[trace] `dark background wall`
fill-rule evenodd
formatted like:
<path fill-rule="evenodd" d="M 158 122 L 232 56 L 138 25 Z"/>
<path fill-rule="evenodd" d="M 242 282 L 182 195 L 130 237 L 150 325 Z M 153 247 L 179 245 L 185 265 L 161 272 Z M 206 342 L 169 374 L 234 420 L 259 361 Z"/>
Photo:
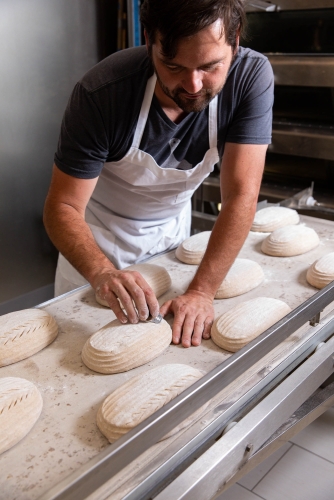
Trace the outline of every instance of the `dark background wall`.
<path fill-rule="evenodd" d="M 0 0 L 0 7 L 0 238 L 0 314 L 35 305 L 52 297 L 54 276 L 57 254 L 45 232 L 42 221 L 43 206 L 50 179 L 54 153 L 56 148 L 61 120 L 68 98 L 75 83 L 88 69 L 114 50 L 116 41 L 116 21 L 117 7 L 116 2 L 87 0 Z"/>

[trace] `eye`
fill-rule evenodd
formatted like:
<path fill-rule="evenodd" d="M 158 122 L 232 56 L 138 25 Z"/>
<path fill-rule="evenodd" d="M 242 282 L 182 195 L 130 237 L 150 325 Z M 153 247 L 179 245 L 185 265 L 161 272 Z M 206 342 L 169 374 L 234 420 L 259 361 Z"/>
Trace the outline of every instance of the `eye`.
<path fill-rule="evenodd" d="M 216 64 L 213 65 L 205 66 L 201 68 L 203 71 L 207 72 L 211 72 L 216 70 L 218 65 Z"/>
<path fill-rule="evenodd" d="M 180 67 L 176 66 L 167 65 L 167 64 L 165 65 L 168 70 L 172 72 L 175 72 L 180 71 Z"/>

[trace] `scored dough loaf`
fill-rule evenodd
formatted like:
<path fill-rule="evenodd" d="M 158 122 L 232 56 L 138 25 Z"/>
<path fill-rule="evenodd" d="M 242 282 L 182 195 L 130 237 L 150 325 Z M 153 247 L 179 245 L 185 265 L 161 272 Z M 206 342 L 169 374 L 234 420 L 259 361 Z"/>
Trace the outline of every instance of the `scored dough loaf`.
<path fill-rule="evenodd" d="M 127 381 L 106 398 L 97 413 L 97 425 L 101 431 L 111 443 L 113 442 L 161 408 L 204 375 L 204 373 L 192 367 L 182 364 L 169 364 L 156 367 L 138 375 Z M 206 404 L 190 417 L 186 419 L 161 439 L 169 437 L 188 425 L 202 412 Z"/>
<path fill-rule="evenodd" d="M 260 285 L 264 278 L 264 274 L 261 266 L 257 263 L 248 259 L 237 258 L 227 274 L 221 285 L 219 287 L 215 295 L 215 299 L 234 297 L 245 293 Z"/>
<path fill-rule="evenodd" d="M 0 454 L 12 447 L 22 439 L 32 428 L 38 419 L 41 413 L 43 405 L 42 396 L 34 384 L 25 379 L 13 377 L 0 378 Z"/>
<path fill-rule="evenodd" d="M 322 289 L 332 281 L 334 280 L 334 252 L 325 255 L 314 262 L 309 268 L 306 276 L 308 283 L 317 288 Z"/>
<path fill-rule="evenodd" d="M 159 356 L 170 344 L 172 339 L 172 330 L 168 323 L 163 319 L 160 324 L 145 322 L 140 322 L 136 324 L 123 324 L 116 319 L 103 327 L 91 336 L 86 342 L 83 348 L 82 355 L 82 359 L 85 365 L 94 371 L 101 373 L 117 373 L 126 371 L 144 364 Z"/>
<path fill-rule="evenodd" d="M 292 225 L 288 226 L 285 226 L 274 231 L 262 242 L 261 250 L 266 254 L 273 256 L 280 256 L 285 257 L 299 255 L 307 252 L 319 245 L 319 238 L 316 232 L 311 228 L 301 225 Z"/>
<path fill-rule="evenodd" d="M 217 318 L 214 322 L 211 329 L 211 338 L 215 344 L 224 349 L 232 352 L 236 352 L 258 336 L 286 315 L 291 311 L 290 307 L 285 303 L 277 299 L 262 297 L 257 297 L 237 305 Z"/>
<path fill-rule="evenodd" d="M 289 208 L 277 206 L 272 206 L 260 210 L 256 212 L 252 226 L 250 231 L 259 232 L 271 232 L 279 228 L 289 225 L 298 224 L 300 219 L 297 211 Z"/>
<path fill-rule="evenodd" d="M 192 236 L 183 241 L 176 249 L 175 256 L 182 262 L 188 264 L 199 264 L 201 261 L 206 250 L 207 246 L 211 233 L 211 231 L 206 231 L 199 233 Z"/>
<path fill-rule="evenodd" d="M 0 366 L 8 365 L 17 362 L 35 354 L 53 341 L 56 337 L 58 333 L 58 326 L 54 318 L 46 311 L 39 309 L 26 309 L 21 311 L 11 312 L 0 317 Z"/>
<path fill-rule="evenodd" d="M 171 286 L 171 278 L 168 272 L 164 267 L 158 265 L 152 264 L 145 263 L 141 264 L 137 264 L 127 267 L 126 270 L 137 271 L 141 274 L 150 287 L 151 287 L 157 298 L 164 294 Z M 95 296 L 96 300 L 99 304 L 104 306 L 109 307 L 108 302 L 100 297 L 96 294 Z"/>

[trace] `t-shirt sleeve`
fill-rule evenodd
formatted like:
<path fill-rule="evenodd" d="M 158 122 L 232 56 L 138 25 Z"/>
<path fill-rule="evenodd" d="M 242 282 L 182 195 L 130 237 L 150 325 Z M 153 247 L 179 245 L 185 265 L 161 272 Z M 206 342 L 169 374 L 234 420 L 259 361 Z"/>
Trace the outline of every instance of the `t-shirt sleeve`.
<path fill-rule="evenodd" d="M 108 155 L 108 139 L 105 125 L 102 113 L 94 99 L 93 94 L 88 92 L 79 82 L 75 87 L 70 98 L 63 117 L 57 151 L 54 160 L 57 167 L 64 172 L 74 177 L 86 179 L 90 179 L 95 178 L 99 175 Z"/>
<path fill-rule="evenodd" d="M 272 68 L 268 60 L 264 58 L 252 63 L 251 67 L 240 67 L 240 73 L 236 75 L 236 83 L 235 106 L 234 115 L 226 136 L 226 142 L 250 144 L 270 144 L 272 131 L 272 110 L 274 95 L 274 78 Z"/>

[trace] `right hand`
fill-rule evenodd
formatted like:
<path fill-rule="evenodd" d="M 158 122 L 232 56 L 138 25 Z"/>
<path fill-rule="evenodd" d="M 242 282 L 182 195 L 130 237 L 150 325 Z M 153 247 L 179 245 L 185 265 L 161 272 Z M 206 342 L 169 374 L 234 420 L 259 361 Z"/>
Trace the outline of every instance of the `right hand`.
<path fill-rule="evenodd" d="M 136 271 L 124 270 L 120 271 L 115 269 L 115 270 L 103 272 L 94 280 L 93 287 L 98 297 L 108 302 L 109 307 L 113 310 L 118 320 L 124 323 L 136 323 L 140 320 L 145 321 L 150 314 L 155 318 L 159 313 L 159 303 L 152 289 L 144 279 L 140 273 Z"/>

